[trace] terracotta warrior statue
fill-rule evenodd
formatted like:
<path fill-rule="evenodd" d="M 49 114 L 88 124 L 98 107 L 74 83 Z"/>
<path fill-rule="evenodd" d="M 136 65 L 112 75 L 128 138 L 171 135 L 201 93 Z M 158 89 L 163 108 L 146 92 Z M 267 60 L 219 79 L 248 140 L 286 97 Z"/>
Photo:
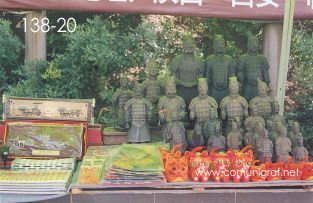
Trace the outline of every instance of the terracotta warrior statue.
<path fill-rule="evenodd" d="M 258 92 L 258 96 L 255 97 L 250 101 L 249 106 L 250 108 L 255 107 L 258 115 L 264 118 L 264 120 L 269 120 L 274 113 L 274 104 L 276 103 L 275 99 L 267 94 L 268 88 L 267 84 L 266 83 L 259 80 L 258 81 L 258 87 L 257 85 Z"/>
<path fill-rule="evenodd" d="M 213 97 L 208 96 L 208 88 L 206 79 L 202 78 L 203 79 L 199 79 L 198 88 L 199 96 L 193 99 L 191 102 L 189 106 L 190 114 L 190 119 L 192 120 L 196 120 L 195 125 L 194 132 L 194 136 L 198 137 L 201 136 L 203 141 L 205 142 L 200 146 L 202 146 L 208 142 L 209 137 L 214 135 L 215 131 L 215 124 L 217 123 L 218 119 L 217 111 L 218 105 Z"/>
<path fill-rule="evenodd" d="M 126 127 L 130 126 L 128 133 L 128 142 L 131 143 L 139 143 L 150 142 L 150 138 L 149 127 L 147 122 L 151 117 L 152 104 L 146 99 L 143 96 L 143 87 L 141 84 L 137 83 L 135 86 L 135 97 L 127 101 L 124 107 L 124 109 L 126 113 Z"/>
<path fill-rule="evenodd" d="M 202 78 L 203 76 L 204 63 L 201 57 L 195 55 L 195 43 L 193 38 L 191 34 L 185 34 L 183 38 L 183 49 L 184 53 L 175 57 L 170 65 L 170 70 L 176 79 L 177 89 L 177 94 L 183 98 L 187 105 L 189 105 L 190 101 L 198 95 L 197 86 L 198 78 Z"/>
<path fill-rule="evenodd" d="M 188 147 L 188 143 L 186 135 L 186 133 L 183 122 L 179 121 L 178 111 L 169 111 L 167 115 L 168 119 L 167 128 L 167 132 L 168 138 L 170 145 L 170 149 L 171 149 L 176 145 L 181 145 L 185 147 L 180 150 L 182 154 L 183 152 L 184 154 L 184 149 L 187 149 Z"/>
<path fill-rule="evenodd" d="M 308 159 L 308 154 L 309 154 L 307 149 L 303 146 L 303 141 L 302 139 L 298 139 L 297 147 L 293 150 L 292 155 L 293 159 L 295 162 L 306 161 L 307 157 Z"/>
<path fill-rule="evenodd" d="M 298 146 L 299 141 L 297 140 L 302 140 L 302 144 L 303 142 L 303 137 L 300 131 L 300 127 L 299 122 L 293 122 L 291 128 L 292 126 L 291 130 L 288 134 L 288 136 L 292 143 L 292 147 L 294 148 Z"/>
<path fill-rule="evenodd" d="M 152 61 L 149 61 L 147 65 L 148 71 L 148 79 L 143 82 L 144 90 L 145 94 L 145 98 L 149 100 L 152 104 L 153 106 L 152 113 L 152 117 L 148 124 L 151 126 L 157 126 L 159 122 L 158 115 L 158 108 L 157 106 L 159 99 L 161 96 L 162 95 L 161 86 L 157 80 L 158 70 L 157 64 L 155 61 L 151 60 Z"/>
<path fill-rule="evenodd" d="M 217 122 L 215 125 L 215 131 L 214 136 L 210 136 L 208 141 L 207 144 L 207 149 L 209 153 L 213 148 L 217 148 L 219 152 L 225 152 L 226 150 L 226 140 L 224 136 L 222 134 L 220 122 Z"/>
<path fill-rule="evenodd" d="M 264 119 L 260 116 L 258 114 L 258 110 L 256 106 L 250 106 L 250 110 L 251 116 L 247 117 L 244 123 L 245 125 L 246 130 L 248 131 L 252 131 L 258 123 L 261 123 L 263 127 L 265 127 L 265 123 Z"/>
<path fill-rule="evenodd" d="M 263 135 L 264 137 L 265 131 L 264 126 L 262 122 L 258 122 L 251 130 L 249 134 L 247 133 L 246 133 L 244 138 L 245 140 L 245 144 L 247 145 L 251 145 L 254 152 L 257 153 L 257 144 L 259 140 Z"/>
<path fill-rule="evenodd" d="M 276 161 L 280 161 L 281 160 L 285 162 L 285 163 L 288 162 L 289 154 L 291 151 L 291 142 L 289 138 L 287 136 L 287 130 L 285 126 L 284 126 L 280 123 L 278 126 L 277 133 L 278 131 L 278 136 L 276 140 L 275 141 L 275 147 L 276 157 Z"/>
<path fill-rule="evenodd" d="M 258 53 L 259 49 L 259 42 L 257 38 L 251 35 L 248 39 L 247 49 L 248 47 L 248 53 L 240 57 L 238 67 L 238 79 L 241 83 L 243 87 L 243 95 L 246 99 L 248 102 L 253 98 L 257 96 L 257 80 L 259 79 L 262 81 L 266 82 L 268 84 L 270 83 L 269 72 L 268 73 L 269 65 L 267 59 L 262 55 Z"/>
<path fill-rule="evenodd" d="M 268 137 L 268 133 L 264 128 L 264 133 L 262 135 L 259 139 L 257 143 L 257 156 L 259 161 L 261 161 L 261 163 L 265 163 L 267 161 L 272 161 L 273 151 L 273 143 Z"/>
<path fill-rule="evenodd" d="M 228 133 L 227 138 L 227 146 L 228 150 L 236 150 L 240 151 L 241 147 L 243 143 L 243 137 L 242 132 L 239 127 L 239 126 L 236 121 L 232 121 L 232 129 L 230 133 Z"/>
<path fill-rule="evenodd" d="M 243 121 L 248 115 L 248 104 L 246 100 L 241 96 L 239 94 L 239 84 L 235 76 L 234 78 L 230 78 L 229 87 L 230 92 L 229 96 L 224 97 L 220 103 L 221 116 L 225 123 L 225 125 L 226 135 L 231 129 L 232 121 L 236 120 L 235 119 L 235 118 L 239 119 L 239 123 L 236 123 L 240 126 L 241 126 Z"/>
<path fill-rule="evenodd" d="M 169 142 L 168 125 L 171 121 L 172 119 L 167 115 L 177 115 L 177 121 L 183 121 L 185 118 L 185 112 L 186 104 L 182 97 L 176 95 L 176 87 L 175 80 L 168 80 L 165 85 L 165 91 L 166 95 L 161 97 L 159 100 L 158 105 L 159 112 L 158 113 L 160 122 L 163 124 L 162 134 L 164 142 Z"/>
<path fill-rule="evenodd" d="M 113 116 L 114 114 L 117 118 L 117 124 L 114 128 L 117 130 L 123 131 L 127 131 L 126 124 L 126 120 L 124 107 L 127 101 L 133 97 L 133 90 L 132 92 L 129 88 L 128 79 L 126 76 L 127 75 L 123 75 L 120 80 L 120 87 L 115 93 L 112 98 L 112 108 Z"/>
<path fill-rule="evenodd" d="M 211 55 L 207 57 L 206 62 L 206 76 L 210 91 L 210 95 L 219 103 L 225 97 L 229 94 L 228 83 L 228 78 L 231 77 L 235 76 L 235 63 L 233 59 L 229 56 L 225 54 L 225 42 L 222 36 L 221 37 L 220 35 L 215 38 L 213 43 L 214 49 L 214 54 Z"/>

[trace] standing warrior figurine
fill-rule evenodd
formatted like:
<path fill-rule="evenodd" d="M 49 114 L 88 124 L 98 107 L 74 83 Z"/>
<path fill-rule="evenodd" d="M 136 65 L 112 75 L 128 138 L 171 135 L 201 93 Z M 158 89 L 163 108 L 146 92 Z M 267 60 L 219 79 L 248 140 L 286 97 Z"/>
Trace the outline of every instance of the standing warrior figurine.
<path fill-rule="evenodd" d="M 292 125 L 292 130 L 288 133 L 288 137 L 289 137 L 292 143 L 292 147 L 294 148 L 298 146 L 299 140 L 302 140 L 302 144 L 303 142 L 303 137 L 300 131 L 300 127 L 299 122 L 293 122 Z"/>
<path fill-rule="evenodd" d="M 273 151 L 273 143 L 268 137 L 268 132 L 263 128 L 264 133 L 263 134 L 259 139 L 257 143 L 257 154 L 258 160 L 259 160 L 263 163 L 265 163 L 267 161 L 272 161 Z"/>
<path fill-rule="evenodd" d="M 127 131 L 125 120 L 126 120 L 124 107 L 127 101 L 133 97 L 133 91 L 129 90 L 128 87 L 128 77 L 127 79 L 126 75 L 123 75 L 120 80 L 120 87 L 113 96 L 112 99 L 112 107 L 113 115 L 117 115 L 117 124 L 114 128 L 117 130 L 123 131 Z"/>
<path fill-rule="evenodd" d="M 209 139 L 207 145 L 207 149 L 209 153 L 213 148 L 217 148 L 219 152 L 225 152 L 226 150 L 226 140 L 224 136 L 222 134 L 220 123 L 221 122 L 217 122 L 215 125 L 215 131 L 214 136 L 209 137 Z"/>
<path fill-rule="evenodd" d="M 198 97 L 194 98 L 191 102 L 189 106 L 190 114 L 190 119 L 192 120 L 196 120 L 195 126 L 194 133 L 197 137 L 201 136 L 204 143 L 202 144 L 207 144 L 208 140 L 210 136 L 214 135 L 215 129 L 215 125 L 218 119 L 217 111 L 218 105 L 213 97 L 208 96 L 207 91 L 208 93 L 208 88 L 206 78 L 201 78 L 203 79 L 199 79 L 198 87 L 199 95 Z"/>
<path fill-rule="evenodd" d="M 176 145 L 181 145 L 184 147 L 180 149 L 181 153 L 184 153 L 184 149 L 187 149 L 188 145 L 187 139 L 186 137 L 186 133 L 183 122 L 179 121 L 178 119 L 179 117 L 177 113 L 179 113 L 176 111 L 169 111 L 167 115 L 169 121 L 168 122 L 167 127 L 168 139 L 170 143 L 170 149 L 171 149 Z"/>
<path fill-rule="evenodd" d="M 172 121 L 169 115 L 177 115 L 178 119 L 177 120 L 182 122 L 185 118 L 185 111 L 186 105 L 182 97 L 176 95 L 176 86 L 175 81 L 171 80 L 168 80 L 165 87 L 166 96 L 162 96 L 159 100 L 158 105 L 159 113 L 158 111 L 160 121 L 163 125 L 162 134 L 164 142 L 169 142 L 168 124 Z"/>
<path fill-rule="evenodd" d="M 277 133 L 278 131 L 278 136 L 275 142 L 276 160 L 277 161 L 281 161 L 281 160 L 287 163 L 289 158 L 289 154 L 291 151 L 291 142 L 290 140 L 287 136 L 287 129 L 280 123 L 278 126 Z"/>
<path fill-rule="evenodd" d="M 249 101 L 256 96 L 257 96 L 257 79 L 261 79 L 260 80 L 265 82 L 268 84 L 270 83 L 269 72 L 268 73 L 269 65 L 267 59 L 262 55 L 258 53 L 259 49 L 259 43 L 257 38 L 251 35 L 248 39 L 247 49 L 248 47 L 248 53 L 240 57 L 239 61 L 238 70 L 238 79 L 241 83 L 243 86 L 243 96 L 247 99 L 245 100 Z"/>
<path fill-rule="evenodd" d="M 303 145 L 303 141 L 304 140 L 298 139 L 297 147 L 293 150 L 292 155 L 293 158 L 295 162 L 306 161 L 306 160 L 308 157 L 308 151 Z"/>
<path fill-rule="evenodd" d="M 232 121 L 232 129 L 230 133 L 228 133 L 227 138 L 227 146 L 228 150 L 236 150 L 240 151 L 240 149 L 243 143 L 242 144 L 243 139 L 242 132 L 238 125 L 236 121 Z"/>
<path fill-rule="evenodd" d="M 157 80 L 158 71 L 157 64 L 155 61 L 149 61 L 147 65 L 148 71 L 148 79 L 143 83 L 145 94 L 145 98 L 149 100 L 152 104 L 153 106 L 152 113 L 152 117 L 150 121 L 149 122 L 150 126 L 157 126 L 159 121 L 158 118 L 158 110 L 157 106 L 159 98 L 160 98 L 162 93 L 161 88 L 161 86 Z"/>
<path fill-rule="evenodd" d="M 147 123 L 151 116 L 152 105 L 147 99 L 143 98 L 143 89 L 142 85 L 138 83 L 138 84 L 135 85 L 135 97 L 127 101 L 124 108 L 126 112 L 126 125 L 130 125 L 130 127 L 128 133 L 128 142 L 133 143 L 139 143 L 150 142 L 150 138 L 149 127 Z"/>
<path fill-rule="evenodd" d="M 228 78 L 231 77 L 235 76 L 235 63 L 233 59 L 229 56 L 225 54 L 225 42 L 222 36 L 218 35 L 214 40 L 214 54 L 207 57 L 206 62 L 206 76 L 208 84 L 209 84 L 210 94 L 218 103 L 225 97 L 229 94 L 228 83 Z"/>
<path fill-rule="evenodd" d="M 265 122 L 263 118 L 262 117 L 258 115 L 258 109 L 254 106 L 250 106 L 251 114 L 252 115 L 247 118 L 246 119 L 244 123 L 245 125 L 245 127 L 247 131 L 251 131 L 255 128 L 258 123 L 261 123 L 264 128 L 265 126 Z M 249 129 L 250 128 L 252 129 Z"/>
<path fill-rule="evenodd" d="M 186 34 L 183 38 L 183 47 L 184 53 L 175 57 L 170 65 L 170 70 L 176 79 L 177 87 L 177 94 L 183 98 L 188 106 L 191 100 L 197 96 L 197 86 L 198 78 L 202 78 L 203 76 L 204 63 L 201 57 L 196 56 L 194 52 L 195 44 L 194 40 L 191 34 Z"/>
<path fill-rule="evenodd" d="M 265 121 L 270 119 L 271 117 L 274 113 L 274 106 L 276 102 L 275 99 L 267 94 L 268 89 L 267 84 L 259 80 L 258 81 L 258 87 L 257 85 L 258 91 L 258 96 L 255 97 L 250 101 L 249 106 L 250 108 L 255 107 L 257 110 L 258 115 L 264 118 Z"/>
<path fill-rule="evenodd" d="M 221 102 L 220 105 L 221 114 L 222 118 L 225 122 L 226 126 L 225 125 L 226 131 L 226 135 L 231 130 L 232 120 L 233 122 L 236 118 L 239 119 L 238 128 L 242 125 L 243 120 L 248 116 L 248 104 L 246 100 L 241 96 L 239 94 L 239 84 L 236 78 L 237 77 L 232 77 L 231 79 L 230 77 L 229 88 L 230 92 L 229 96 L 224 97 Z"/>

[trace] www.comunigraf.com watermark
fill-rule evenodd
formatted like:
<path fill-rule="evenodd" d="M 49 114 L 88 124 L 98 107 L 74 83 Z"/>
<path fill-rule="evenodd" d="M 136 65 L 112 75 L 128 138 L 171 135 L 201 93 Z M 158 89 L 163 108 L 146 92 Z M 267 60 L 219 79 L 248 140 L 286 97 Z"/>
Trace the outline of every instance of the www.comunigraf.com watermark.
<path fill-rule="evenodd" d="M 297 177 L 301 175 L 301 170 L 298 169 L 294 170 L 288 170 L 277 168 L 279 169 L 274 169 L 268 170 L 264 169 L 258 170 L 254 169 L 248 170 L 243 169 L 235 170 L 226 170 L 228 169 L 222 170 L 206 170 L 202 168 L 198 168 L 195 172 L 197 176 L 221 176 L 225 177 L 229 176 L 234 177 L 243 176 L 262 177 L 262 178 L 271 177 Z"/>

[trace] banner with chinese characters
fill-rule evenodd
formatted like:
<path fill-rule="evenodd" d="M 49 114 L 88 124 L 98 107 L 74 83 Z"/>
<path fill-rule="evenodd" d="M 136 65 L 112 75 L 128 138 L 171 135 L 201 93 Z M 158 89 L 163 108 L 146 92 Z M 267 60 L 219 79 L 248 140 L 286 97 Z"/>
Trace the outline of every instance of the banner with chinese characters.
<path fill-rule="evenodd" d="M 152 14 L 174 15 L 187 16 L 210 17 L 215 17 L 233 19 L 258 20 L 282 20 L 284 15 L 285 0 L 74 0 L 0 0 L 0 10 L 70 10 L 83 11 L 106 12 L 131 13 Z M 313 19 L 313 0 L 296 0 L 295 19 Z"/>
<path fill-rule="evenodd" d="M 94 119 L 94 107 L 95 103 L 94 99 L 83 100 L 57 99 L 49 99 L 27 98 L 10 97 L 3 94 L 4 112 L 3 116 L 4 120 L 9 119 L 29 119 L 27 120 L 35 119 L 56 120 L 79 121 L 89 122 L 92 123 Z"/>
<path fill-rule="evenodd" d="M 65 158 L 70 157 L 80 158 L 83 154 L 84 145 L 84 132 L 86 131 L 85 126 L 81 123 L 45 123 L 33 122 L 13 121 L 6 124 L 5 144 L 10 146 L 10 156 L 15 157 L 61 157 Z"/>

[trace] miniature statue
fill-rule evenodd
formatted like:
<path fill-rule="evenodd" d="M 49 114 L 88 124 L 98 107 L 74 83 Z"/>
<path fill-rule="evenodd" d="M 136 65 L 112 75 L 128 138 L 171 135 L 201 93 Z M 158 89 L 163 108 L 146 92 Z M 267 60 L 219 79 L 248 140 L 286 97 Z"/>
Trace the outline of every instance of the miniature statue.
<path fill-rule="evenodd" d="M 268 89 L 267 84 L 259 80 L 258 81 L 258 87 L 257 85 L 258 91 L 258 96 L 255 97 L 250 101 L 249 106 L 250 108 L 255 107 L 257 110 L 257 114 L 262 117 L 266 120 L 270 119 L 271 117 L 274 113 L 274 109 L 275 99 L 267 94 Z"/>
<path fill-rule="evenodd" d="M 228 150 L 240 150 L 240 149 L 242 145 L 243 138 L 242 133 L 239 127 L 237 122 L 236 121 L 232 121 L 232 129 L 230 133 L 228 133 L 227 138 L 227 146 Z"/>
<path fill-rule="evenodd" d="M 229 56 L 225 54 L 225 42 L 222 36 L 216 36 L 213 43 L 214 49 L 214 54 L 211 55 L 207 57 L 206 62 L 206 76 L 208 84 L 209 84 L 210 94 L 218 103 L 225 97 L 229 94 L 228 83 L 228 78 L 231 77 L 235 76 L 235 63 L 233 59 Z"/>
<path fill-rule="evenodd" d="M 274 124 L 272 120 L 267 120 L 266 123 L 266 127 L 268 132 L 268 136 L 271 141 L 272 139 L 273 144 L 278 136 L 277 132 L 275 131 L 274 130 Z"/>
<path fill-rule="evenodd" d="M 293 148 L 297 147 L 299 142 L 298 140 L 302 140 L 302 144 L 303 142 L 303 137 L 300 131 L 300 127 L 299 122 L 293 122 L 292 124 L 292 128 L 290 132 L 289 131 L 288 136 L 292 143 L 292 148 Z"/>
<path fill-rule="evenodd" d="M 166 82 L 165 88 L 166 96 L 162 96 L 159 100 L 158 105 L 159 112 L 158 113 L 160 122 L 161 122 L 163 126 L 162 133 L 163 141 L 167 143 L 169 142 L 168 128 L 168 124 L 171 122 L 171 118 L 167 115 L 177 115 L 178 119 L 176 120 L 181 121 L 183 121 L 185 117 L 185 110 L 186 106 L 185 102 L 182 97 L 176 95 L 176 86 L 175 81 L 171 80 L 170 80 Z"/>
<path fill-rule="evenodd" d="M 289 138 L 287 136 L 287 129 L 281 124 L 279 124 L 277 131 L 278 132 L 278 136 L 276 140 L 275 141 L 275 147 L 276 157 L 276 161 L 283 161 L 284 163 L 288 162 L 289 154 L 291 151 L 291 142 Z"/>
<path fill-rule="evenodd" d="M 194 132 L 198 138 L 200 136 L 204 142 L 201 146 L 202 146 L 208 142 L 209 137 L 214 135 L 215 127 L 215 122 L 216 124 L 218 118 L 217 111 L 218 105 L 215 100 L 215 99 L 207 95 L 208 89 L 206 79 L 199 79 L 198 87 L 199 95 L 198 97 L 194 98 L 191 102 L 189 106 L 190 114 L 190 119 L 193 120 L 197 119 L 196 120 Z"/>
<path fill-rule="evenodd" d="M 297 139 L 297 147 L 293 150 L 292 154 L 293 160 L 297 163 L 301 161 L 306 161 L 308 158 L 308 154 L 309 154 L 307 149 L 303 146 L 303 139 Z"/>
<path fill-rule="evenodd" d="M 215 131 L 214 136 L 209 137 L 209 139 L 207 143 L 207 151 L 209 152 L 214 148 L 215 148 L 220 152 L 225 152 L 226 150 L 226 140 L 224 136 L 222 135 L 220 123 L 218 121 L 215 125 Z"/>
<path fill-rule="evenodd" d="M 170 149 L 171 149 L 176 145 L 180 145 L 182 146 L 181 151 L 181 153 L 185 153 L 184 149 L 187 149 L 188 145 L 185 128 L 184 129 L 184 125 L 181 121 L 177 120 L 179 119 L 178 112 L 176 111 L 169 111 L 167 115 L 168 120 L 169 120 L 167 124 L 167 132 L 168 138 L 170 145 Z"/>
<path fill-rule="evenodd" d="M 251 106 L 250 108 L 251 112 L 251 116 L 247 117 L 244 123 L 245 125 L 245 127 L 248 132 L 253 130 L 258 123 L 261 123 L 265 128 L 265 123 L 264 119 L 260 116 L 258 116 L 258 110 L 255 106 Z"/>
<path fill-rule="evenodd" d="M 245 133 L 245 144 L 247 145 L 251 145 L 253 150 L 256 152 L 257 152 L 257 144 L 260 138 L 264 135 L 265 132 L 264 125 L 260 122 L 255 125 L 250 134 Z"/>
<path fill-rule="evenodd" d="M 248 51 L 248 53 L 241 56 L 239 60 L 238 71 L 238 80 L 239 80 L 243 87 L 243 95 L 248 102 L 253 98 L 257 96 L 257 79 L 260 79 L 262 81 L 266 82 L 268 84 L 270 83 L 269 72 L 268 73 L 269 65 L 267 59 L 262 55 L 258 53 L 259 49 L 259 43 L 257 38 L 253 36 L 249 36 L 247 45 Z"/>
<path fill-rule="evenodd" d="M 127 101 L 125 105 L 124 109 L 126 113 L 126 125 L 130 125 L 130 127 L 128 133 L 128 142 L 133 143 L 139 143 L 150 142 L 150 138 L 149 127 L 147 123 L 147 122 L 151 117 L 152 104 L 147 100 L 148 99 L 143 98 L 143 89 L 142 85 L 138 83 L 138 84 L 135 85 L 135 97 Z"/>
<path fill-rule="evenodd" d="M 183 38 L 183 47 L 184 53 L 175 57 L 170 65 L 170 70 L 176 79 L 177 87 L 177 94 L 183 98 L 187 105 L 189 105 L 190 101 L 198 95 L 197 86 L 198 78 L 202 78 L 203 76 L 204 63 L 201 57 L 196 56 L 194 51 L 195 45 L 194 39 L 191 34 L 185 34 Z"/>
<path fill-rule="evenodd" d="M 273 143 L 268 137 L 268 132 L 264 130 L 263 136 L 260 137 L 257 143 L 257 155 L 258 159 L 261 163 L 265 163 L 266 161 L 270 161 L 272 160 L 273 152 Z"/>
<path fill-rule="evenodd" d="M 162 92 L 161 90 L 161 86 L 157 80 L 158 70 L 157 65 L 155 61 L 149 61 L 147 65 L 148 71 L 148 79 L 142 84 L 144 85 L 145 97 L 147 99 L 151 102 L 153 106 L 152 113 L 152 117 L 148 124 L 151 126 L 157 126 L 159 122 L 158 115 L 158 110 L 157 105 L 158 101 L 161 96 Z"/>
<path fill-rule="evenodd" d="M 221 115 L 222 119 L 227 123 L 225 123 L 226 135 L 230 131 L 232 122 L 233 121 L 238 117 L 239 121 L 238 125 L 240 127 L 241 126 L 243 121 L 248 115 L 248 104 L 246 100 L 241 96 L 239 94 L 239 84 L 235 76 L 234 78 L 230 78 L 229 87 L 230 93 L 228 97 L 223 98 L 220 104 Z"/>
<path fill-rule="evenodd" d="M 113 115 L 116 115 L 117 117 L 117 124 L 115 127 L 116 130 L 125 131 L 127 131 L 125 120 L 126 122 L 126 120 L 124 107 L 127 101 L 133 97 L 133 91 L 129 90 L 128 87 L 128 78 L 124 75 L 123 75 L 120 80 L 120 87 L 113 96 L 112 99 L 112 107 Z"/>

